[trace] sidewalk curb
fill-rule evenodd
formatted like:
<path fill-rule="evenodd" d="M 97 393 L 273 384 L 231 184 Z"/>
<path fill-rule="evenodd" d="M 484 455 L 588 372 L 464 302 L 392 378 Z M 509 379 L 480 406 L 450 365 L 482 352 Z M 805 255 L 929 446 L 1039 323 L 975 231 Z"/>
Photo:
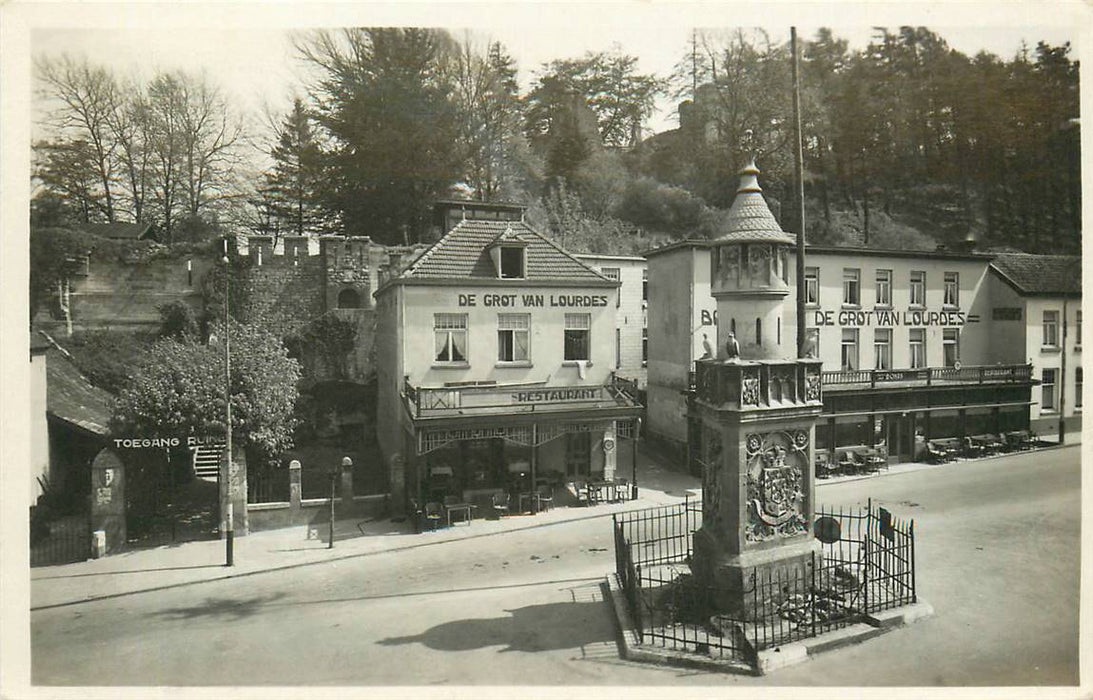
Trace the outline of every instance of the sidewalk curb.
<path fill-rule="evenodd" d="M 601 518 L 607 518 L 619 513 L 630 512 L 656 506 L 644 505 L 640 507 L 624 508 L 616 511 L 586 515 L 550 522 L 535 523 L 498 531 L 464 535 L 440 540 L 417 542 L 385 549 L 347 554 L 343 554 L 307 561 L 242 571 L 238 570 L 212 577 L 136 589 L 122 592 L 98 595 L 79 599 L 30 607 L 30 612 L 59 608 L 146 593 L 156 592 L 267 573 L 285 571 L 310 566 L 446 544 L 450 542 L 492 537 L 513 533 Z M 109 576 L 111 572 L 102 572 L 102 576 Z"/>
<path fill-rule="evenodd" d="M 634 662 L 690 668 L 740 675 L 763 676 L 780 669 L 806 662 L 815 655 L 863 642 L 930 617 L 934 614 L 933 607 L 924 600 L 865 616 L 864 621 L 804 639 L 756 652 L 753 664 L 744 661 L 643 644 L 634 626 L 617 574 L 611 573 L 605 576 L 602 586 L 606 591 L 618 635 L 617 640 L 621 658 Z"/>

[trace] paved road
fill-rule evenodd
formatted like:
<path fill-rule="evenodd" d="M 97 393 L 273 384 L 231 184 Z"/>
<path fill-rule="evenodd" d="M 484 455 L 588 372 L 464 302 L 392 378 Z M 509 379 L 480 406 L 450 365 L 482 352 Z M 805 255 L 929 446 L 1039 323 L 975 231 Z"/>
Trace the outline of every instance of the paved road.
<path fill-rule="evenodd" d="M 390 684 L 865 685 L 1061 685 L 1077 683 L 1080 507 L 1079 450 L 1070 449 L 966 463 L 871 480 L 821 486 L 816 493 L 822 503 L 852 505 L 871 496 L 897 514 L 916 518 L 920 594 L 935 606 L 936 617 L 857 646 L 838 650 L 761 679 L 630 664 L 618 659 L 614 631 L 598 582 L 613 566 L 608 522 L 597 519 L 348 560 L 41 611 L 32 614 L 33 678 L 36 684 L 107 685 L 386 685 Z"/>

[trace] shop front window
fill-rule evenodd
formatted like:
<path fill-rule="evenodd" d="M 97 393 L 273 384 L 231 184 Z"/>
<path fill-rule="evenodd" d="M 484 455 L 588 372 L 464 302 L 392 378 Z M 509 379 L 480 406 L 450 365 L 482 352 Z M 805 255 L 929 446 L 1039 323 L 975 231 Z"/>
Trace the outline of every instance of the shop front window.
<path fill-rule="evenodd" d="M 436 363 L 445 363 L 458 364 L 467 362 L 466 346 L 467 342 L 467 314 L 449 314 L 443 313 L 434 315 L 434 358 Z"/>

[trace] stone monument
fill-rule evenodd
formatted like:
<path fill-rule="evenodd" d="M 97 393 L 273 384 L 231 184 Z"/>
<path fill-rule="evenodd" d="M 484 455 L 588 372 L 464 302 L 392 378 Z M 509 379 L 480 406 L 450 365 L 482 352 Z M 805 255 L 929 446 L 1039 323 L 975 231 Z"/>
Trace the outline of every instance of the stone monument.
<path fill-rule="evenodd" d="M 699 461 L 703 462 L 703 525 L 695 534 L 692 567 L 696 582 L 716 590 L 712 603 L 717 611 L 751 618 L 762 614 L 750 592 L 756 578 L 775 570 L 784 575 L 810 575 L 814 551 L 819 548 L 810 527 L 814 496 L 813 454 L 815 421 L 822 408 L 820 360 L 797 358 L 794 329 L 781 318 L 789 290 L 789 251 L 796 239 L 781 229 L 763 199 L 757 178 L 759 171 L 752 160 L 745 168 L 722 235 L 714 240 L 711 258 L 711 288 L 717 302 L 718 348 L 726 348 L 724 356 L 696 361 L 696 394 L 691 410 L 700 425 Z M 729 356 L 738 346 L 739 358 Z"/>
<path fill-rule="evenodd" d="M 91 487 L 90 524 L 93 540 L 93 556 L 98 557 L 117 551 L 125 546 L 127 538 L 126 522 L 125 469 L 123 462 L 115 451 L 109 448 L 103 448 L 94 458 L 91 465 Z M 104 533 L 96 539 L 96 532 Z"/>

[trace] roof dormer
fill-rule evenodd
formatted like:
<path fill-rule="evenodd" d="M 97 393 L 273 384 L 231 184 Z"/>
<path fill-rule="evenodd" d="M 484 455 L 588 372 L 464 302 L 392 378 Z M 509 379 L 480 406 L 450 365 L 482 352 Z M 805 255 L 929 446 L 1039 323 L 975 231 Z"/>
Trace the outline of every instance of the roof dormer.
<path fill-rule="evenodd" d="M 526 278 L 527 265 L 526 256 L 527 243 L 509 226 L 491 242 L 487 249 L 493 262 L 498 278 L 503 279 L 522 279 Z"/>

